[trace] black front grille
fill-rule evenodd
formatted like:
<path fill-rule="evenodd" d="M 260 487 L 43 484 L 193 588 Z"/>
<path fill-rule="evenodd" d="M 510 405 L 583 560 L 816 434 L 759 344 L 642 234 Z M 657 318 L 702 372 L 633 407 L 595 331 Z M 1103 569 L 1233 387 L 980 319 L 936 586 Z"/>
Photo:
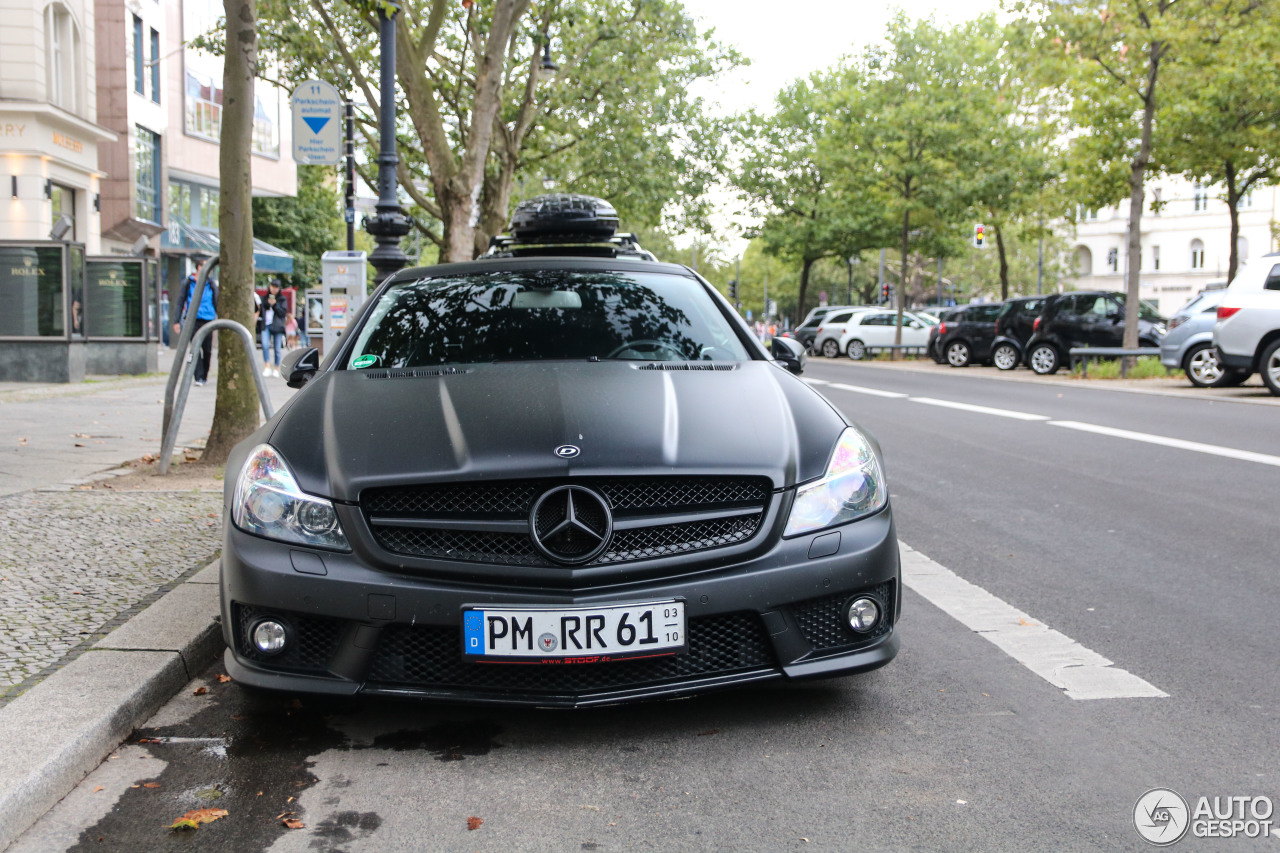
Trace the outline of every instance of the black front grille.
<path fill-rule="evenodd" d="M 238 647 L 244 657 L 280 669 L 303 673 L 325 673 L 338 645 L 343 625 L 342 620 L 257 608 L 233 603 Z M 264 655 L 252 645 L 250 633 L 255 624 L 263 618 L 270 618 L 283 624 L 286 629 L 286 648 L 276 655 Z"/>
<path fill-rule="evenodd" d="M 639 528 L 617 532 L 604 553 L 593 562 L 597 564 L 618 563 L 701 551 L 745 541 L 754 534 L 761 521 L 761 514 L 750 515 L 673 525 Z"/>
<path fill-rule="evenodd" d="M 689 650 L 684 655 L 596 664 L 532 665 L 473 663 L 463 659 L 461 628 L 394 625 L 383 631 L 368 676 L 369 681 L 380 686 L 514 692 L 532 696 L 580 695 L 681 682 L 722 675 L 772 669 L 775 665 L 771 647 L 757 615 L 747 612 L 688 620 Z"/>
<path fill-rule="evenodd" d="M 528 534 L 486 533 L 373 525 L 372 529 L 379 545 L 389 552 L 411 556 L 469 562 L 477 562 L 516 566 L 548 566 L 552 564 L 536 550 Z"/>
<path fill-rule="evenodd" d="M 526 522 L 534 502 L 546 492 L 566 482 L 553 480 L 524 480 L 495 482 L 375 488 L 362 492 L 361 506 L 377 544 L 390 553 L 416 557 L 517 566 L 551 566 L 556 564 L 542 555 L 527 533 L 466 531 L 430 526 L 428 521 Z M 703 551 L 747 541 L 760 529 L 771 490 L 768 479 L 753 477 L 638 477 L 634 478 L 576 478 L 571 482 L 594 490 L 606 499 L 616 522 L 639 517 L 715 511 L 755 510 L 744 514 L 616 530 L 606 550 L 586 565 L 606 565 Z M 380 520 L 419 520 L 423 526 L 397 526 Z"/>
<path fill-rule="evenodd" d="M 831 651 L 864 644 L 882 636 L 890 630 L 893 611 L 893 583 L 885 583 L 873 588 L 853 593 L 841 593 L 807 600 L 791 606 L 791 612 L 804 636 L 815 651 Z M 845 614 L 845 605 L 854 598 L 864 594 L 871 595 L 879 599 L 885 609 L 881 622 L 871 631 L 865 634 L 856 634 L 848 626 Z"/>

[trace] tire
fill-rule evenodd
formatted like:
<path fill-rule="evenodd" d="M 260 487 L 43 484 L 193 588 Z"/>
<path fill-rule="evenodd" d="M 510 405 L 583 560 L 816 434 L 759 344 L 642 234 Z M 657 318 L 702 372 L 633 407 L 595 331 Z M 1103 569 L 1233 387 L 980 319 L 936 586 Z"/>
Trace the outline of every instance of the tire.
<path fill-rule="evenodd" d="M 1019 354 L 1016 348 L 1012 344 L 1002 343 L 995 348 L 992 355 L 992 361 L 997 368 L 1003 371 L 1013 370 L 1018 366 L 1019 360 Z"/>
<path fill-rule="evenodd" d="M 1224 369 L 1217 357 L 1216 348 L 1210 343 L 1203 343 L 1191 348 L 1184 360 L 1184 370 L 1188 379 L 1193 386 L 1201 388 L 1222 386 L 1224 378 L 1231 373 Z"/>
<path fill-rule="evenodd" d="M 946 350 L 946 359 L 948 364 L 952 367 L 956 368 L 967 367 L 971 362 L 971 358 L 972 354 L 969 346 L 966 342 L 957 340 L 948 344 Z"/>
<path fill-rule="evenodd" d="M 1051 375 L 1057 372 L 1061 366 L 1061 359 L 1055 347 L 1050 344 L 1042 344 L 1036 346 L 1029 352 L 1027 361 L 1033 372 L 1039 375 Z"/>
<path fill-rule="evenodd" d="M 1262 380 L 1273 396 L 1280 396 L 1280 338 L 1269 344 L 1263 352 L 1258 364 Z"/>
<path fill-rule="evenodd" d="M 827 358 L 833 359 L 838 357 L 840 353 L 838 342 L 833 339 L 827 339 L 822 343 L 821 350 L 821 354 Z"/>
<path fill-rule="evenodd" d="M 861 340 L 853 339 L 846 345 L 846 353 L 850 359 L 857 361 L 865 358 L 866 354 L 865 344 Z"/>

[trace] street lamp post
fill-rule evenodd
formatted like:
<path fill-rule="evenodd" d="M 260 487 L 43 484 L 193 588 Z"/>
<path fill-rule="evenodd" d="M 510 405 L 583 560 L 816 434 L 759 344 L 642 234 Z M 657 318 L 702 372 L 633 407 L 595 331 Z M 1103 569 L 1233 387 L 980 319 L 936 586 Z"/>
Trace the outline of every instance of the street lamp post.
<path fill-rule="evenodd" d="M 412 229 L 411 221 L 400 206 L 397 195 L 397 171 L 398 159 L 395 134 L 396 110 L 395 76 L 396 70 L 396 50 L 395 17 L 401 7 L 393 0 L 378 4 L 380 31 L 380 147 L 378 157 L 378 199 L 373 217 L 365 219 L 365 228 L 378 244 L 368 258 L 376 271 L 376 279 L 380 283 L 406 265 L 408 259 L 400 246 L 400 240 Z"/>

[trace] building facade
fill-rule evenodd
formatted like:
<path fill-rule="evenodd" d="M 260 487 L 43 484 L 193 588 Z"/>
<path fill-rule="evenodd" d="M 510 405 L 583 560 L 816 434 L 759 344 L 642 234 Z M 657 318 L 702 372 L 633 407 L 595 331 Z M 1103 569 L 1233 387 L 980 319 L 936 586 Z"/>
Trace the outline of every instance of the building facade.
<path fill-rule="evenodd" d="M 157 346 L 166 333 L 166 291 L 173 291 L 199 262 L 219 251 L 217 224 L 222 61 L 190 42 L 217 27 L 223 9 L 220 0 L 0 0 L 0 181 L 0 193 L 9 192 L 0 210 L 0 380 L 77 381 L 87 373 L 134 373 L 155 370 Z M 296 195 L 296 170 L 291 158 L 286 95 L 271 85 L 257 83 L 251 183 L 255 195 Z M 260 242 L 255 247 L 255 267 L 262 272 L 291 272 L 289 253 Z"/>
<path fill-rule="evenodd" d="M 99 146 L 115 141 L 115 135 L 99 124 L 97 113 L 95 53 L 95 3 L 91 0 L 0 0 L 0 157 L 5 167 L 0 176 L 0 193 L 7 197 L 0 209 L 0 240 L 48 240 L 54 227 L 64 215 L 70 222 L 59 238 L 84 245 L 89 254 L 98 252 L 101 229 L 98 210 L 100 187 Z"/>
<path fill-rule="evenodd" d="M 1077 289 L 1124 290 L 1128 264 L 1135 261 L 1140 269 L 1141 297 L 1153 303 L 1167 317 L 1209 284 L 1226 281 L 1230 244 L 1230 220 L 1222 189 L 1176 177 L 1160 177 L 1147 182 L 1147 204 L 1142 218 L 1141 253 L 1131 261 L 1127 256 L 1128 204 L 1094 210 L 1080 208 L 1072 259 Z M 1274 187 L 1259 187 L 1243 199 L 1240 208 L 1239 256 L 1242 261 L 1277 250 L 1271 227 L 1279 214 L 1280 195 Z"/>

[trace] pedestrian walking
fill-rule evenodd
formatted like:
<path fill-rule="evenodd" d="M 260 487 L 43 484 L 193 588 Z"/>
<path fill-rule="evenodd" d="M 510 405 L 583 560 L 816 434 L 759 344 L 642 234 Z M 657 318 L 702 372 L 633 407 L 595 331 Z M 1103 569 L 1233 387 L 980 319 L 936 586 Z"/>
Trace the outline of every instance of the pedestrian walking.
<path fill-rule="evenodd" d="M 193 336 L 206 324 L 217 317 L 218 282 L 209 278 L 203 291 L 199 304 L 196 308 Z M 195 299 L 196 275 L 193 271 L 187 277 L 184 288 L 180 289 L 178 302 L 174 316 L 173 331 L 176 337 L 181 331 L 182 323 L 186 317 L 190 304 Z M 205 337 L 198 352 L 194 376 L 196 386 L 206 385 L 212 357 L 212 334 Z"/>
<path fill-rule="evenodd" d="M 279 367 L 285 334 L 286 322 L 289 314 L 287 302 L 281 291 L 281 281 L 277 278 L 272 278 L 268 285 L 267 293 L 262 296 L 260 311 L 263 325 L 261 335 L 264 357 L 264 376 L 279 375 Z M 271 357 L 267 357 L 269 346 Z"/>

